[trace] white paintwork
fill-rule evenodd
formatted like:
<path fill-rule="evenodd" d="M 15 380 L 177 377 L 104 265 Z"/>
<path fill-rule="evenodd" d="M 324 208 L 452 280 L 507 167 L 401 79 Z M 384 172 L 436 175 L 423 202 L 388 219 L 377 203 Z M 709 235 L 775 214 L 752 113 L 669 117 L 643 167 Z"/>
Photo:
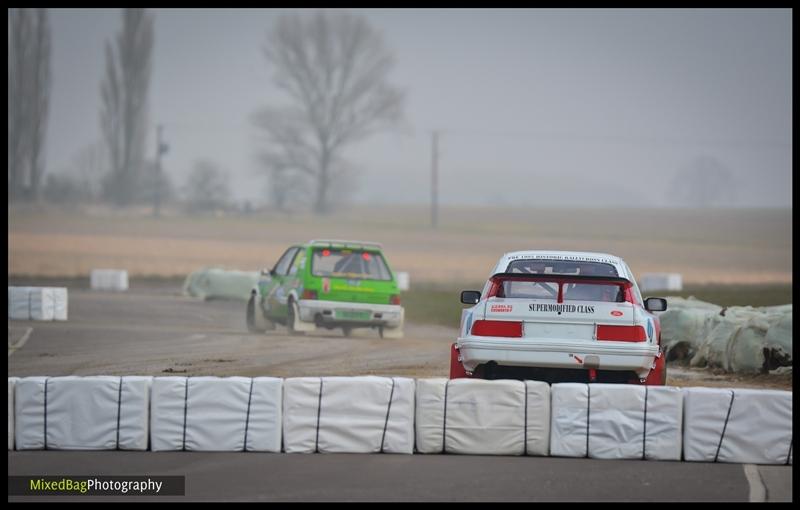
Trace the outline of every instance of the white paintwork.
<path fill-rule="evenodd" d="M 558 368 L 583 368 L 586 356 L 598 357 L 599 366 L 586 367 L 604 370 L 634 370 L 641 379 L 647 376 L 659 351 L 653 318 L 639 303 L 590 301 L 566 301 L 559 305 L 553 300 L 526 298 L 514 298 L 482 297 L 479 303 L 463 312 L 460 334 L 456 344 L 465 369 L 472 372 L 480 364 L 494 361 L 501 365 Z M 504 254 L 494 268 L 491 274 L 506 273 L 509 263 L 516 260 L 558 260 L 580 262 L 599 262 L 613 265 L 619 276 L 632 282 L 634 295 L 640 296 L 634 277 L 626 263 L 618 257 L 606 253 L 554 251 L 517 251 Z M 510 338 L 471 335 L 471 330 L 475 320 L 519 321 L 523 323 L 523 338 Z M 648 338 L 645 342 L 596 341 L 596 325 L 608 325 L 643 326 Z"/>

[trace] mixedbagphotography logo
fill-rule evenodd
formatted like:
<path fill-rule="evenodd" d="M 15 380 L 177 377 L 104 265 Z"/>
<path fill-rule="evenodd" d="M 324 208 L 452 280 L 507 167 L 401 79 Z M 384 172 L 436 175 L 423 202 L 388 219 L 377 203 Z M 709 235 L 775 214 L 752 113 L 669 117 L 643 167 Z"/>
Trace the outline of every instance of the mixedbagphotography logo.
<path fill-rule="evenodd" d="M 162 476 L 158 477 L 144 476 L 64 476 L 8 476 L 8 496 L 63 495 L 118 495 L 122 496 L 141 495 L 151 496 L 170 495 L 185 495 L 185 476 Z"/>

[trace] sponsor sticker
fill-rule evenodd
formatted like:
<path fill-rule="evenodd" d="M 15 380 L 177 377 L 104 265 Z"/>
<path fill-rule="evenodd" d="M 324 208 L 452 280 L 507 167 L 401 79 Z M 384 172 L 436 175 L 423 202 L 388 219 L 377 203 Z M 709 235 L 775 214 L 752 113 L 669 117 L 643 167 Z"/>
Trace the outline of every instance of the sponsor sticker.
<path fill-rule="evenodd" d="M 610 316 L 611 315 L 615 317 L 619 317 L 623 316 L 623 312 L 618 310 L 614 310 L 610 312 Z"/>
<path fill-rule="evenodd" d="M 508 304 L 493 304 L 490 308 L 490 312 L 512 312 L 513 306 Z"/>

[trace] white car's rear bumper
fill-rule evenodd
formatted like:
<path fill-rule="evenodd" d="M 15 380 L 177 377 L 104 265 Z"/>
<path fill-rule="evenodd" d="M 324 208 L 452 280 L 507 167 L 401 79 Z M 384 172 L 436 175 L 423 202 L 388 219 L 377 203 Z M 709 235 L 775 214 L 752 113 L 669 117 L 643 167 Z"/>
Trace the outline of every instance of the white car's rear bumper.
<path fill-rule="evenodd" d="M 298 300 L 299 318 L 302 322 L 329 324 L 346 324 L 354 326 L 383 326 L 389 328 L 402 327 L 404 318 L 404 308 L 399 305 L 387 305 L 363 303 L 315 300 Z"/>
<path fill-rule="evenodd" d="M 478 337 L 469 336 L 458 339 L 457 344 L 464 367 L 469 371 L 474 371 L 478 365 L 493 361 L 500 365 L 558 368 L 595 368 L 601 370 L 628 370 L 636 372 L 639 377 L 646 377 L 659 351 L 658 345 L 642 342 L 622 342 L 559 340 L 527 340 L 523 338 Z"/>

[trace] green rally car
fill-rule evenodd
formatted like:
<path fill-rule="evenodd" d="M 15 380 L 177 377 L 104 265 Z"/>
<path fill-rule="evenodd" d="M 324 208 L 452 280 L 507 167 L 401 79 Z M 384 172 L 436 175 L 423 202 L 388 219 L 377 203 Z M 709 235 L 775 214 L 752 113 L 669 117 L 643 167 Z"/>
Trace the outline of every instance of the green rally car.
<path fill-rule="evenodd" d="M 309 332 L 319 328 L 341 328 L 348 337 L 354 328 L 375 328 L 382 338 L 403 338 L 404 310 L 400 304 L 400 297 L 396 279 L 382 253 L 382 247 L 379 243 L 338 240 L 313 240 L 305 244 L 290 246 L 270 271 L 264 270 L 248 301 L 246 315 L 247 328 L 251 332 L 262 332 L 275 327 L 275 322 L 286 325 L 290 333 Z"/>

